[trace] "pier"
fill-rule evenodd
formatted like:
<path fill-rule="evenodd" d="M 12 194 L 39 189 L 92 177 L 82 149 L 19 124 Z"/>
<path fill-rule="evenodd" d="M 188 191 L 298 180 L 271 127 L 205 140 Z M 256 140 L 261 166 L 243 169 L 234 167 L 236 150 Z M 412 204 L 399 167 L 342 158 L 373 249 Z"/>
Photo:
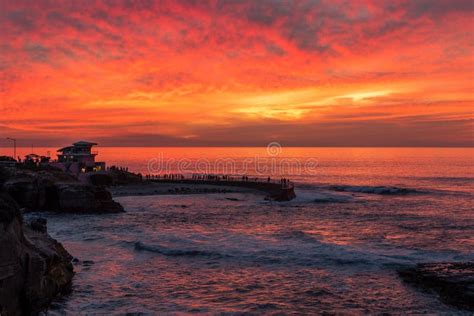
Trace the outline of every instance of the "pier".
<path fill-rule="evenodd" d="M 154 183 L 164 183 L 168 184 L 173 183 L 179 184 L 202 185 L 222 186 L 231 187 L 238 187 L 251 189 L 264 192 L 268 194 L 268 198 L 278 201 L 289 201 L 295 198 L 294 183 L 286 179 L 283 179 L 276 181 L 269 178 L 264 179 L 260 178 L 244 176 L 240 177 L 236 176 L 225 176 L 203 175 L 194 175 L 190 177 L 186 177 L 183 175 L 175 174 L 173 175 L 162 175 L 158 176 L 154 175 L 149 175 L 145 176 L 145 180 Z"/>

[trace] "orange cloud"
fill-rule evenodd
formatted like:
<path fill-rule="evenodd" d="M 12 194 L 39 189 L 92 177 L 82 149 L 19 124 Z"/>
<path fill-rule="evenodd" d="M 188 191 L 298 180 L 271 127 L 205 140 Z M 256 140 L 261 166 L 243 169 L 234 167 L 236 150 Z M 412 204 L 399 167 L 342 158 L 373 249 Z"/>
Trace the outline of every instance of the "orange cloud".
<path fill-rule="evenodd" d="M 375 1 L 234 1 L 224 0 L 202 1 L 57 1 L 0 1 L 0 101 L 0 130 L 8 136 L 47 142 L 59 139 L 58 135 L 70 139 L 80 138 L 103 139 L 104 145 L 115 144 L 121 139 L 141 145 L 175 144 L 180 145 L 262 145 L 273 140 L 283 140 L 289 145 L 399 146 L 472 146 L 473 58 L 474 34 L 467 29 L 473 25 L 473 7 L 471 1 L 460 0 L 379 2 Z M 325 141 L 313 136 L 315 132 L 327 134 Z M 379 129 L 379 135 L 390 134 L 385 140 L 374 136 Z"/>

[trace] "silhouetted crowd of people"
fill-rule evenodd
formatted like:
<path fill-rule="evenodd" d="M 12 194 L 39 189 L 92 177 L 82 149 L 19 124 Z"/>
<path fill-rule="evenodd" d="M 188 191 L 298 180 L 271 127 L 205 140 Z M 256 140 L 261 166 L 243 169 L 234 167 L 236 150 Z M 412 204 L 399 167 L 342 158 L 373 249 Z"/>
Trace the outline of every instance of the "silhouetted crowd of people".
<path fill-rule="evenodd" d="M 291 183 L 289 179 L 283 178 L 281 178 L 280 182 L 283 188 L 287 188 L 290 187 Z"/>
<path fill-rule="evenodd" d="M 209 174 L 193 174 L 192 177 L 193 180 L 204 180 L 215 181 L 228 180 L 225 175 L 221 176 Z"/>
<path fill-rule="evenodd" d="M 263 182 L 272 183 L 272 177 L 263 178 L 263 179 L 257 177 L 241 176 L 220 175 L 208 174 L 192 174 L 189 180 L 206 181 L 229 181 L 256 182 Z M 147 175 L 144 177 L 148 180 L 161 180 L 159 179 L 168 180 L 184 180 L 187 178 L 181 174 L 165 174 L 163 175 Z M 281 178 L 280 183 L 283 188 L 287 188 L 292 185 L 290 180 L 286 178 Z"/>
<path fill-rule="evenodd" d="M 165 179 L 168 180 L 184 180 L 185 178 L 185 176 L 181 174 L 166 174 L 162 175 L 146 175 L 145 178 L 149 180 Z"/>
<path fill-rule="evenodd" d="M 106 169 L 109 170 L 114 170 L 128 172 L 128 167 L 123 167 L 112 165 L 114 166 L 110 166 L 110 167 Z"/>

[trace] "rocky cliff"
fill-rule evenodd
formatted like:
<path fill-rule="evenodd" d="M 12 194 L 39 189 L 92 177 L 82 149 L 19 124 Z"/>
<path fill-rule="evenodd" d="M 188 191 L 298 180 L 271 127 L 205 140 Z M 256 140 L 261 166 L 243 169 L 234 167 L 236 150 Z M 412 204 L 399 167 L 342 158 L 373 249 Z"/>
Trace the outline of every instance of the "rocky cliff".
<path fill-rule="evenodd" d="M 0 315 L 13 315 L 32 314 L 46 307 L 57 295 L 68 291 L 73 275 L 72 257 L 60 244 L 46 233 L 46 226 L 41 221 L 30 224 L 25 224 L 16 202 L 6 193 L 0 191 Z"/>
<path fill-rule="evenodd" d="M 38 211 L 75 212 L 88 213 L 109 213 L 122 212 L 123 208 L 120 204 L 112 200 L 111 194 L 102 186 L 98 186 L 82 183 L 74 177 L 64 172 L 55 170 L 43 170 L 37 171 L 14 169 L 5 177 L 2 186 L 3 190 L 10 194 L 19 205 L 27 209 Z"/>

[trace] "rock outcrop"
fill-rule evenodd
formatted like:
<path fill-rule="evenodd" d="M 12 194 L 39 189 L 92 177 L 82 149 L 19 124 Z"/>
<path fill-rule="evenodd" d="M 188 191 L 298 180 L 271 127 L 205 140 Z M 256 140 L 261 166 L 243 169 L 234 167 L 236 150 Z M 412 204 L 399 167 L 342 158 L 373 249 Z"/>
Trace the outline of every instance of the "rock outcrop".
<path fill-rule="evenodd" d="M 13 197 L 13 198 L 20 206 L 30 210 L 41 211 L 71 212 L 90 213 L 110 213 L 123 212 L 123 207 L 118 203 L 112 200 L 112 195 L 103 187 L 82 183 L 72 176 L 62 171 L 41 171 L 15 170 L 13 174 L 3 182 L 3 189 Z"/>
<path fill-rule="evenodd" d="M 57 203 L 57 210 L 64 212 L 101 213 L 115 213 L 124 211 L 122 206 L 118 203 L 112 200 L 112 197 L 109 191 L 102 187 L 98 187 L 79 183 L 75 184 L 63 184 L 65 183 L 56 185 Z"/>
<path fill-rule="evenodd" d="M 399 272 L 400 276 L 406 281 L 426 289 L 434 291 L 439 295 L 441 300 L 448 304 L 453 305 L 466 310 L 474 311 L 474 262 L 455 262 L 453 263 L 431 263 L 419 264 L 413 268 L 406 269 Z"/>
<path fill-rule="evenodd" d="M 21 214 L 15 201 L 7 194 L 1 191 L 0 196 L 0 315 L 26 315 L 34 313 L 48 306 L 51 301 L 61 293 L 65 293 L 69 290 L 73 274 L 72 257 L 62 246 L 62 245 L 47 234 L 44 220 L 35 221 L 31 226 L 24 224 Z"/>
<path fill-rule="evenodd" d="M 110 169 L 105 172 L 101 173 L 91 173 L 88 177 L 88 179 L 91 184 L 102 186 L 113 186 L 126 185 L 139 184 L 143 183 L 143 179 L 141 174 L 137 173 L 129 172 L 129 171 L 112 166 Z"/>

